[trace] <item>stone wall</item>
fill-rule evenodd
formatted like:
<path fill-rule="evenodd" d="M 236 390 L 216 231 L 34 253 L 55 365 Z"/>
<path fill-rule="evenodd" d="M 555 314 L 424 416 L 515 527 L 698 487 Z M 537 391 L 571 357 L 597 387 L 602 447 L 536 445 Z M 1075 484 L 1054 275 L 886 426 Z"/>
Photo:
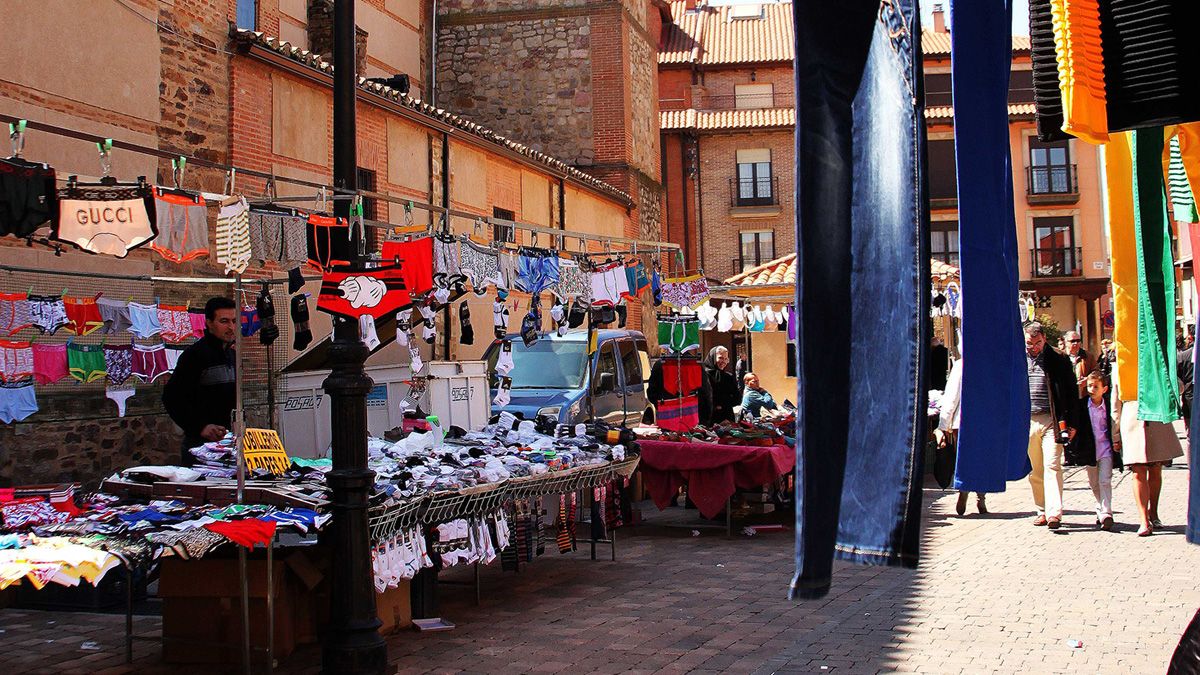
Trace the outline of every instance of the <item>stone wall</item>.
<path fill-rule="evenodd" d="M 594 163 L 592 112 L 592 73 L 589 58 L 592 28 L 586 15 L 522 21 L 448 25 L 438 29 L 438 103 L 523 144 L 571 163 L 584 166 Z"/>

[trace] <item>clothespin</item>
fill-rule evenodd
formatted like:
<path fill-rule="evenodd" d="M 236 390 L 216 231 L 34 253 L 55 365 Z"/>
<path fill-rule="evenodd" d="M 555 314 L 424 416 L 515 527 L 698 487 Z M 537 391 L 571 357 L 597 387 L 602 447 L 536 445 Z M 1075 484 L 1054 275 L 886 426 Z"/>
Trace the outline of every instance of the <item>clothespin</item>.
<path fill-rule="evenodd" d="M 355 194 L 350 209 L 350 226 L 348 229 L 348 236 L 353 240 L 355 230 L 357 229 L 359 236 L 357 243 L 358 256 L 366 256 L 366 244 L 365 227 L 363 211 L 363 201 L 361 195 Z"/>
<path fill-rule="evenodd" d="M 16 158 L 20 158 L 22 154 L 24 146 L 24 134 L 27 124 L 27 120 L 22 119 L 14 123 L 9 123 L 9 133 L 12 144 L 12 156 Z"/>
<path fill-rule="evenodd" d="M 111 155 L 111 151 L 113 143 L 113 139 L 107 138 L 102 142 L 98 142 L 97 147 L 99 151 L 100 159 L 100 164 L 103 178 L 110 178 L 112 168 Z"/>
<path fill-rule="evenodd" d="M 274 201 L 276 197 L 276 184 L 274 175 L 267 179 L 264 191 L 265 191 L 265 195 L 269 201 Z"/>
<path fill-rule="evenodd" d="M 404 204 L 404 226 L 407 227 L 414 225 L 414 221 L 413 212 L 414 202 L 410 200 Z"/>
<path fill-rule="evenodd" d="M 172 178 L 176 189 L 181 188 L 186 166 L 186 157 L 182 156 L 171 160 L 172 172 Z"/>
<path fill-rule="evenodd" d="M 557 237 L 557 248 L 560 252 L 565 250 L 565 238 L 563 234 L 559 234 Z"/>
<path fill-rule="evenodd" d="M 232 195 L 235 189 L 236 174 L 237 170 L 236 168 L 230 168 L 225 180 L 223 188 L 223 193 L 227 195 Z"/>
<path fill-rule="evenodd" d="M 327 192 L 325 186 L 321 186 L 318 195 L 318 202 L 319 206 L 318 210 L 324 213 L 327 209 Z"/>
<path fill-rule="evenodd" d="M 685 261 L 683 254 L 682 249 L 676 249 L 677 257 L 677 261 L 678 271 L 680 272 L 684 271 Z"/>

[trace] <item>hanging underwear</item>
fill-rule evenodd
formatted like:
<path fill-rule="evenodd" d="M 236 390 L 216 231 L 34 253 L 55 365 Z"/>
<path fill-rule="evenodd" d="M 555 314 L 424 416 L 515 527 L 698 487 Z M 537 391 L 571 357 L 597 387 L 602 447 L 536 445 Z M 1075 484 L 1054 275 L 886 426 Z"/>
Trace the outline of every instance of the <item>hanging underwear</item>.
<path fill-rule="evenodd" d="M 638 260 L 631 260 L 625 264 L 625 271 L 628 289 L 625 297 L 633 299 L 637 298 L 650 284 L 645 272 L 645 268 L 642 262 Z"/>
<path fill-rule="evenodd" d="M 87 298 L 64 296 L 63 300 L 65 313 L 71 330 L 78 336 L 83 336 L 93 333 L 105 325 L 95 298 Z"/>
<path fill-rule="evenodd" d="M 707 280 L 703 275 L 698 274 L 693 276 L 665 279 L 663 283 L 663 302 L 678 309 L 691 309 L 705 301 L 710 295 Z"/>
<path fill-rule="evenodd" d="M 434 238 L 426 236 L 409 241 L 387 241 L 382 244 L 381 258 L 387 263 L 394 263 L 398 258 L 403 277 L 410 295 L 422 295 L 434 287 Z"/>
<path fill-rule="evenodd" d="M 33 373 L 35 381 L 39 384 L 51 384 L 59 381 L 68 376 L 67 344 L 33 344 L 31 348 L 33 361 Z"/>
<path fill-rule="evenodd" d="M 162 329 L 157 305 L 149 305 L 130 302 L 128 307 L 131 325 L 129 331 L 139 338 L 144 339 L 160 334 Z"/>
<path fill-rule="evenodd" d="M 0 340 L 0 381 L 11 382 L 29 379 L 34 373 L 33 354 L 29 342 L 23 342 L 4 340 Z"/>
<path fill-rule="evenodd" d="M 655 306 L 659 306 L 663 303 L 662 292 L 662 279 L 657 269 L 653 269 L 651 277 L 651 290 L 653 298 L 653 303 Z"/>
<path fill-rule="evenodd" d="M 306 214 L 288 208 L 254 207 L 246 215 L 251 259 L 277 263 L 286 269 L 296 268 L 310 258 L 309 252 L 314 241 L 312 237 L 325 233 L 318 229 L 313 229 Z M 323 222 L 327 221 L 336 230 L 332 234 L 346 239 L 349 233 L 348 225 L 342 232 L 332 218 L 314 216 Z M 348 247 L 344 253 L 350 254 Z"/>
<path fill-rule="evenodd" d="M 235 197 L 222 202 L 219 208 L 216 229 L 216 259 L 219 264 L 224 264 L 224 274 L 234 273 L 239 274 L 245 271 L 251 259 L 251 253 L 248 204 L 244 197 Z"/>
<path fill-rule="evenodd" d="M 246 306 L 241 309 L 240 316 L 240 329 L 243 337 L 251 337 L 261 329 L 261 324 L 257 309 Z"/>
<path fill-rule="evenodd" d="M 699 404 L 697 396 L 685 396 L 677 399 L 671 399 L 663 401 L 656 406 L 656 425 L 662 430 L 681 432 L 687 432 L 699 424 Z"/>
<path fill-rule="evenodd" d="M 663 348 L 672 354 L 682 354 L 692 351 L 698 351 L 700 347 L 699 340 L 699 320 L 695 317 L 663 317 L 658 320 L 658 341 Z"/>
<path fill-rule="evenodd" d="M 178 342 L 191 338 L 193 333 L 192 324 L 187 306 L 158 305 L 157 315 L 161 335 L 165 341 Z"/>
<path fill-rule="evenodd" d="M 118 413 L 118 417 L 125 418 L 127 399 L 135 395 L 136 391 L 132 386 L 127 387 L 107 387 L 105 396 L 117 405 Z"/>
<path fill-rule="evenodd" d="M 532 294 L 538 293 L 559 282 L 560 278 L 559 267 L 559 258 L 556 252 L 522 247 L 519 252 L 517 260 L 517 272 L 518 276 L 516 284 L 519 289 Z"/>
<path fill-rule="evenodd" d="M 68 324 L 65 306 L 61 296 L 44 296 L 28 295 L 31 320 L 34 326 L 43 334 L 53 335 L 62 327 Z"/>
<path fill-rule="evenodd" d="M 461 240 L 460 253 L 460 269 L 470 283 L 475 294 L 481 296 L 486 293 L 487 288 L 491 285 L 501 283 L 498 254 L 495 249 L 482 246 L 465 237 Z"/>
<path fill-rule="evenodd" d="M 155 345 L 149 347 L 135 344 L 133 348 L 132 373 L 144 382 L 149 383 L 154 381 L 163 375 L 169 373 L 165 347 L 161 344 Z"/>
<path fill-rule="evenodd" d="M 132 345 L 104 345 L 104 359 L 108 383 L 115 385 L 122 385 L 132 376 L 132 362 L 133 350 Z"/>
<path fill-rule="evenodd" d="M 25 328 L 32 326 L 28 297 L 26 293 L 0 293 L 0 333 L 11 336 Z"/>
<path fill-rule="evenodd" d="M 123 257 L 131 250 L 152 240 L 157 236 L 152 190 L 147 186 L 117 187 L 69 187 L 59 191 L 58 217 L 52 222 L 52 239 L 73 245 L 85 251 Z"/>
<path fill-rule="evenodd" d="M 306 226 L 307 262 L 322 270 L 341 265 L 349 265 L 354 253 L 350 226 L 345 219 L 309 214 Z"/>
<path fill-rule="evenodd" d="M 168 372 L 173 372 L 176 368 L 179 360 L 182 354 L 187 348 L 186 346 L 165 345 L 165 352 Z"/>
<path fill-rule="evenodd" d="M 367 347 L 369 351 L 373 351 L 379 346 L 381 342 L 378 336 L 376 324 L 374 318 L 367 314 L 362 314 L 359 318 L 360 341 Z"/>
<path fill-rule="evenodd" d="M 89 345 L 67 344 L 67 353 L 69 374 L 80 383 L 90 383 L 105 377 L 107 373 L 103 348 L 99 345 Z"/>
<path fill-rule="evenodd" d="M 28 383 L 11 385 L 0 386 L 0 422 L 7 424 L 22 421 L 38 411 L 39 407 L 37 403 L 34 386 Z M 8 525 L 8 517 L 6 513 L 5 520 Z"/>
<path fill-rule="evenodd" d="M 437 235 L 433 238 L 433 277 L 434 285 L 443 288 L 448 288 L 465 280 L 460 267 L 460 260 L 459 241 L 453 237 Z"/>
<path fill-rule="evenodd" d="M 108 334 L 118 333 L 129 329 L 131 325 L 128 302 L 99 297 L 96 301 L 104 327 L 102 332 Z"/>
<path fill-rule="evenodd" d="M 665 391 L 672 396 L 690 395 L 702 387 L 703 377 L 701 364 L 697 361 L 689 359 L 663 359 L 661 362 L 662 366 L 663 386 Z"/>
<path fill-rule="evenodd" d="M 623 263 L 619 261 L 614 261 L 596 267 L 591 275 L 591 305 L 601 307 L 614 306 L 620 302 L 622 298 L 628 294 L 628 283 Z"/>
<path fill-rule="evenodd" d="M 189 308 L 188 313 L 188 317 L 191 328 L 191 335 L 198 339 L 204 336 L 206 329 L 206 317 L 204 309 L 193 309 Z"/>
<path fill-rule="evenodd" d="M 321 288 L 318 298 L 317 308 L 327 313 L 357 320 L 361 315 L 369 315 L 376 319 L 380 319 L 412 305 L 411 297 L 408 290 L 402 265 L 386 265 L 375 269 L 353 271 L 348 268 L 336 268 L 328 270 L 323 275 Z"/>
<path fill-rule="evenodd" d="M 156 212 L 156 225 L 159 233 L 150 248 L 170 262 L 180 263 L 207 255 L 209 243 L 206 202 L 201 195 L 157 187 L 153 189 Z"/>
<path fill-rule="evenodd" d="M 57 210 L 57 199 L 56 176 L 54 169 L 42 164 L 28 162 L 19 158 L 0 158 L 0 235 L 10 235 L 22 238 L 29 237 L 53 217 Z"/>
<path fill-rule="evenodd" d="M 516 286 L 518 274 L 517 269 L 517 257 L 511 253 L 504 251 L 498 251 L 498 262 L 500 281 L 497 286 L 501 289 L 511 289 Z"/>
<path fill-rule="evenodd" d="M 590 275 L 577 260 L 561 260 L 559 264 L 559 282 L 549 288 L 561 301 L 566 302 L 573 298 L 578 298 L 590 303 L 591 297 L 591 290 Z"/>

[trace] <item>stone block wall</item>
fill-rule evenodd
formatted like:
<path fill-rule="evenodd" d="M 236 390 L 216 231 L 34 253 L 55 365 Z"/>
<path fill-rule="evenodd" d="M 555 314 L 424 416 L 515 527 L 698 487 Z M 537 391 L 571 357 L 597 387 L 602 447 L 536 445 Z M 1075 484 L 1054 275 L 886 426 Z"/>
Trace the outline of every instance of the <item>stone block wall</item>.
<path fill-rule="evenodd" d="M 587 15 L 502 22 L 451 24 L 438 30 L 438 99 L 439 103 L 510 138 L 575 165 L 587 166 L 595 161 L 592 118 L 593 86 L 590 60 L 591 28 Z"/>

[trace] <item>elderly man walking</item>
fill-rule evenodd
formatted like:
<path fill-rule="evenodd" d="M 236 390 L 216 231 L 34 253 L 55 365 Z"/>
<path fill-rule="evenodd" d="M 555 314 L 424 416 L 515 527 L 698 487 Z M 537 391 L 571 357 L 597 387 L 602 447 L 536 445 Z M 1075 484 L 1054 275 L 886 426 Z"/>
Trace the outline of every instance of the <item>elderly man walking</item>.
<path fill-rule="evenodd" d="M 1082 348 L 1082 340 L 1080 334 L 1075 331 L 1068 331 L 1062 336 L 1065 343 L 1066 355 L 1070 361 L 1081 399 L 1087 396 L 1086 387 L 1086 381 L 1087 375 L 1096 369 L 1096 360 Z"/>
<path fill-rule="evenodd" d="M 1063 475 L 1062 471 L 1064 446 L 1074 434 L 1076 412 L 1078 408 L 1078 391 L 1070 360 L 1047 345 L 1042 325 L 1034 322 L 1024 328 L 1027 353 L 1027 368 L 1030 392 L 1031 414 L 1028 453 L 1032 466 L 1029 478 L 1037 513 L 1033 524 L 1054 530 L 1060 526 L 1063 514 Z"/>

